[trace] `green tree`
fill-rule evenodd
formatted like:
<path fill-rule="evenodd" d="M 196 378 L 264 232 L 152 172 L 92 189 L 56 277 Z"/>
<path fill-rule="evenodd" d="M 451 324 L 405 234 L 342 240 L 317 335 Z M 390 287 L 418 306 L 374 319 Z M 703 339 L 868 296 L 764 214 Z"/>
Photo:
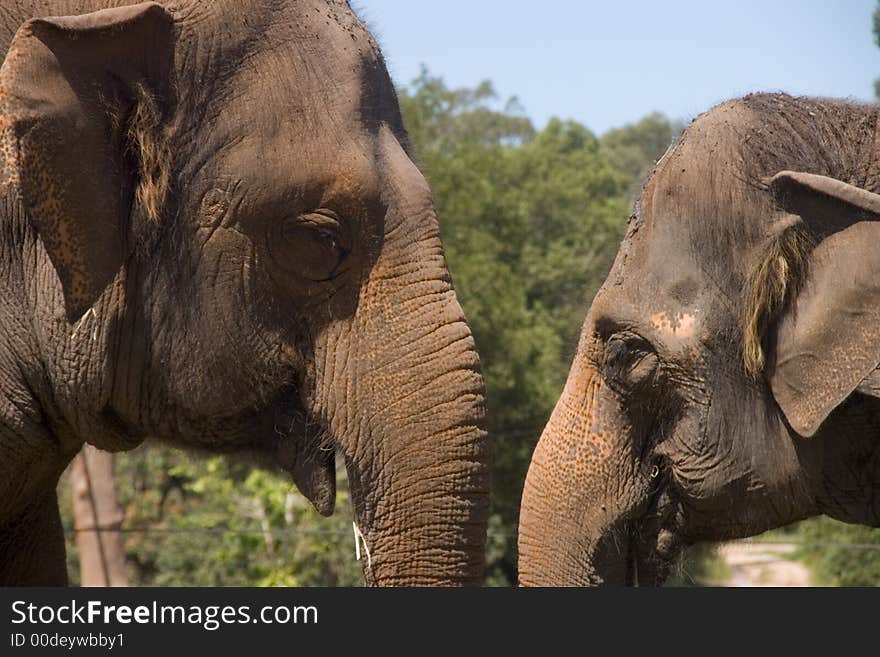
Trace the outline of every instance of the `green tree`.
<path fill-rule="evenodd" d="M 463 143 L 490 146 L 501 143 L 518 144 L 533 138 L 534 129 L 529 119 L 522 115 L 522 109 L 516 99 L 510 99 L 501 110 L 495 108 L 498 98 L 491 84 L 487 80 L 474 88 L 448 89 L 440 78 L 431 76 L 426 68 L 422 67 L 421 74 L 401 93 L 400 100 L 408 133 L 412 141 L 424 155 L 449 154 Z"/>
<path fill-rule="evenodd" d="M 257 585 L 356 586 L 363 583 L 360 565 L 355 559 L 351 509 L 344 470 L 341 466 L 336 515 L 329 519 L 320 517 L 287 477 L 259 469 L 246 462 L 220 457 L 204 459 L 155 444 L 117 456 L 116 477 L 120 500 L 125 513 L 125 541 L 129 577 L 133 586 L 242 586 Z M 68 539 L 68 567 L 74 583 L 79 581 L 75 542 Z M 64 524 L 72 539 L 72 519 L 65 513 Z"/>
<path fill-rule="evenodd" d="M 800 556 L 811 569 L 814 581 L 820 585 L 841 586 L 880 586 L 880 529 L 858 525 L 847 524 L 823 516 L 800 523 L 796 528 L 795 538 L 804 545 L 799 550 Z"/>
<path fill-rule="evenodd" d="M 877 6 L 873 14 L 873 32 L 876 46 L 880 47 L 880 0 L 878 0 Z M 880 78 L 874 82 L 875 90 L 875 96 L 880 100 Z"/>
<path fill-rule="evenodd" d="M 657 160 L 669 147 L 682 131 L 685 126 L 680 122 L 673 122 L 661 114 L 655 112 L 645 117 L 636 123 L 608 131 L 601 138 L 602 151 L 614 166 L 628 175 L 634 183 L 630 191 L 634 195 Z"/>

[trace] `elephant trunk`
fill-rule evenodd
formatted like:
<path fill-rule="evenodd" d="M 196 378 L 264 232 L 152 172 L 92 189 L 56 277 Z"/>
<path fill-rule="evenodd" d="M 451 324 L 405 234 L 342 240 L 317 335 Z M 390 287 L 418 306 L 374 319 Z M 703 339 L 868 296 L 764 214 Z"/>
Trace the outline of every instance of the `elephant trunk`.
<path fill-rule="evenodd" d="M 483 383 L 471 336 L 451 289 L 446 294 L 445 323 L 422 330 L 413 352 L 372 372 L 371 414 L 355 445 L 347 445 L 346 461 L 357 522 L 361 533 L 365 577 L 371 585 L 477 585 L 482 581 L 489 501 L 489 451 Z"/>
<path fill-rule="evenodd" d="M 427 183 L 390 132 L 382 133 L 380 155 L 384 171 L 383 198 L 387 211 L 382 248 L 362 292 L 353 328 L 345 343 L 356 356 L 339 363 L 339 349 L 333 349 L 329 383 L 337 427 L 349 477 L 356 520 L 363 538 L 364 571 L 368 583 L 383 585 L 474 585 L 482 582 L 489 505 L 490 453 L 485 404 L 485 390 L 473 338 L 451 284 Z"/>
<path fill-rule="evenodd" d="M 519 577 L 521 586 L 542 586 L 626 585 L 636 583 L 638 566 L 634 552 L 632 524 L 648 496 L 641 465 L 632 448 L 631 427 L 621 407 L 619 398 L 608 386 L 594 364 L 594 355 L 582 349 L 576 358 L 563 393 L 534 452 L 523 493 L 519 529 Z"/>

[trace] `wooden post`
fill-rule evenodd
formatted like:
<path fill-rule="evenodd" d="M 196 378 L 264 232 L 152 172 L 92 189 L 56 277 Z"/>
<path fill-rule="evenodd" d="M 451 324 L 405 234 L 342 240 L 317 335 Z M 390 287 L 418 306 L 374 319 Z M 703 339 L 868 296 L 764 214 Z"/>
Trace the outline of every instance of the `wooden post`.
<path fill-rule="evenodd" d="M 77 545 L 78 545 L 82 587 L 129 586 L 125 566 L 125 552 L 123 536 L 120 530 L 123 518 L 123 512 L 119 505 L 116 493 L 113 454 L 101 451 L 89 445 L 85 445 L 72 464 L 71 479 Z"/>

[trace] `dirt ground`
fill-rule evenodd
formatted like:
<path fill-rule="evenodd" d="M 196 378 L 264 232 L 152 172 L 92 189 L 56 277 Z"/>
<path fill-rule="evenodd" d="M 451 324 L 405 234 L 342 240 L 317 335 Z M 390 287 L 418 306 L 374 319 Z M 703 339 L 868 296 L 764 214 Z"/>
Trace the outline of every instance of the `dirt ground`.
<path fill-rule="evenodd" d="M 811 585 L 810 574 L 807 568 L 801 563 L 790 558 L 795 549 L 795 545 L 781 543 L 777 544 L 743 543 L 738 542 L 723 545 L 718 548 L 718 554 L 725 562 L 729 570 L 729 576 L 721 585 L 731 587 L 805 587 Z"/>

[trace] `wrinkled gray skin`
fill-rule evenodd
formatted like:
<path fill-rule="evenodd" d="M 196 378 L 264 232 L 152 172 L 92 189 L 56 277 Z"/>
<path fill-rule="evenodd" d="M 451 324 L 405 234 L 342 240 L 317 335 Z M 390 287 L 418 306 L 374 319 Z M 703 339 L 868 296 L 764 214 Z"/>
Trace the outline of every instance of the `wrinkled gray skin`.
<path fill-rule="evenodd" d="M 680 548 L 696 541 L 740 538 L 823 512 L 846 522 L 880 525 L 880 413 L 876 369 L 880 361 L 880 195 L 877 107 L 775 95 L 757 95 L 726 103 L 699 117 L 659 163 L 643 189 L 614 266 L 589 311 L 566 386 L 533 456 L 523 495 L 519 535 L 519 574 L 522 585 L 654 585 L 663 582 Z M 744 313 L 750 291 L 761 297 L 767 290 L 750 288 L 748 271 L 765 258 L 773 268 L 781 262 L 768 245 L 791 229 L 804 230 L 812 239 L 805 284 L 788 288 L 784 305 L 769 313 L 762 339 L 767 364 L 753 377 L 744 368 Z"/>
<path fill-rule="evenodd" d="M 0 144 L 4 161 L 0 259 L 0 584 L 47 585 L 65 583 L 63 540 L 54 491 L 59 475 L 85 441 L 105 450 L 129 450 L 149 437 L 211 453 L 241 453 L 286 470 L 322 513 L 332 513 L 335 490 L 334 452 L 342 452 L 350 479 L 356 518 L 370 553 L 366 582 L 384 585 L 471 585 L 481 582 L 489 492 L 489 457 L 482 381 L 477 353 L 447 272 L 428 186 L 409 158 L 395 94 L 375 42 L 343 1 L 183 0 L 24 25 L 31 17 L 79 15 L 128 2 L 19 0 L 0 5 L 0 40 L 7 55 L 0 77 Z M 154 97 L 154 120 L 135 119 Z"/>

